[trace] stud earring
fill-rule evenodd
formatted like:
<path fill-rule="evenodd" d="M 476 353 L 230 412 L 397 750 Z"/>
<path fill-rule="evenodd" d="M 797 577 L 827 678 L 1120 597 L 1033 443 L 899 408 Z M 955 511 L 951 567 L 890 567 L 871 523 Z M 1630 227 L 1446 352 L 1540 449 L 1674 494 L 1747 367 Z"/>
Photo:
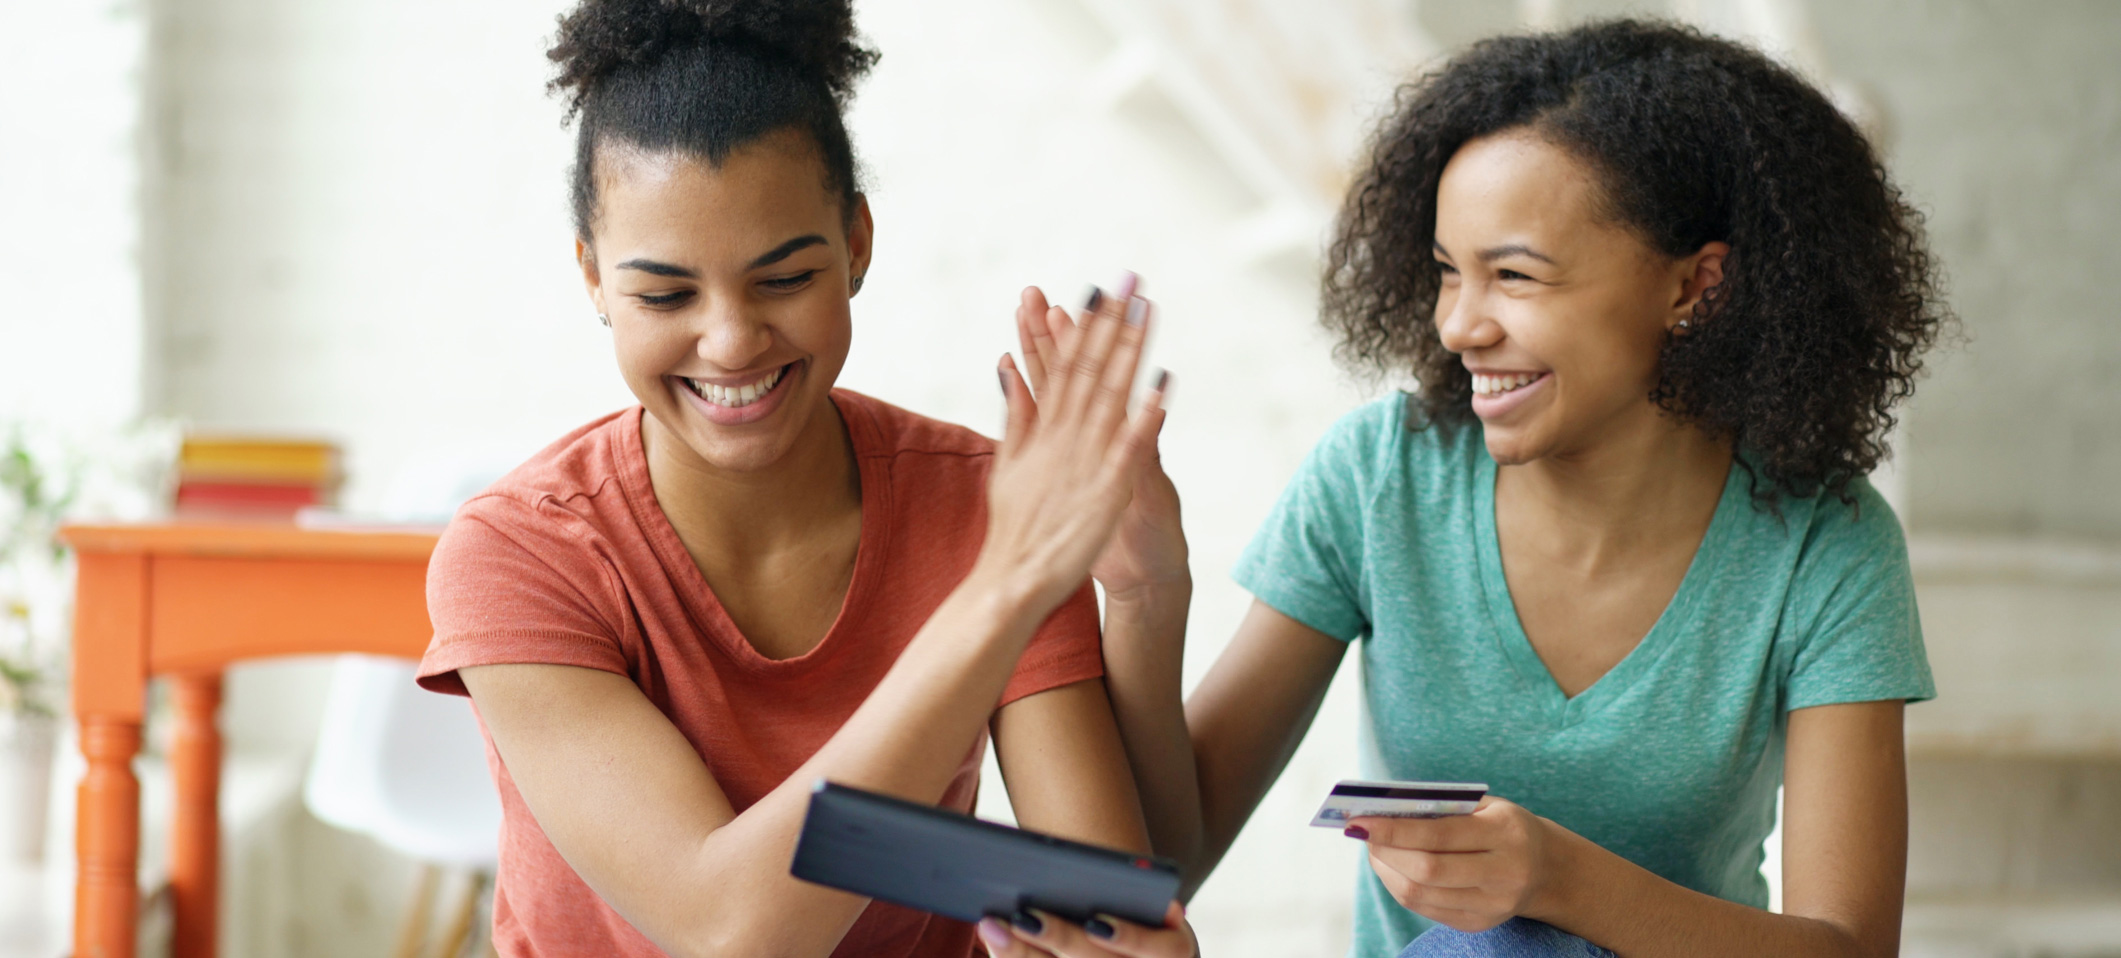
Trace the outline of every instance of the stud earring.
<path fill-rule="evenodd" d="M 863 287 L 865 276 L 859 275 L 852 278 L 850 295 L 858 294 Z"/>
<path fill-rule="evenodd" d="M 608 328 L 612 325 L 607 314 L 602 313 L 598 313 L 597 318 L 603 326 Z"/>

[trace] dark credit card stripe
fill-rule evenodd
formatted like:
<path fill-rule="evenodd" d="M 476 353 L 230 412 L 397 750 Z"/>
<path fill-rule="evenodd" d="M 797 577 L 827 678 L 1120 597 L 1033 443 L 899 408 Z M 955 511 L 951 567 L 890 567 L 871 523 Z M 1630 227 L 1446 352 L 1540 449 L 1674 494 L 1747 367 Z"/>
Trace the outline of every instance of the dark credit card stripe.
<path fill-rule="evenodd" d="M 1417 789 L 1373 786 L 1336 785 L 1332 790 L 1332 794 L 1337 796 L 1421 800 L 1479 802 L 1485 794 L 1482 790 Z"/>

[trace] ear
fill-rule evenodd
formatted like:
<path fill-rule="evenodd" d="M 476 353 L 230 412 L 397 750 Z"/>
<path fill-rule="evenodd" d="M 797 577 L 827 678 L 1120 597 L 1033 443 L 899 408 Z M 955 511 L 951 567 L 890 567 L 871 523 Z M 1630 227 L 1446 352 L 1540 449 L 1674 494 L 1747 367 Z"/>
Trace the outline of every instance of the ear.
<path fill-rule="evenodd" d="M 599 271 L 595 258 L 594 249 L 578 236 L 575 241 L 575 253 L 578 264 L 582 272 L 586 290 L 591 298 L 593 307 L 598 314 L 608 314 L 603 301 Z"/>
<path fill-rule="evenodd" d="M 1721 241 L 1713 241 L 1706 244 L 1698 251 L 1677 261 L 1674 267 L 1679 286 L 1665 326 L 1670 329 L 1692 318 L 1703 299 L 1724 280 L 1724 265 L 1731 251 L 1729 244 Z"/>
<path fill-rule="evenodd" d="M 865 194 L 856 194 L 854 211 L 850 217 L 846 236 L 850 258 L 849 267 L 849 279 L 866 276 L 871 264 L 874 225 L 872 213 Z"/>

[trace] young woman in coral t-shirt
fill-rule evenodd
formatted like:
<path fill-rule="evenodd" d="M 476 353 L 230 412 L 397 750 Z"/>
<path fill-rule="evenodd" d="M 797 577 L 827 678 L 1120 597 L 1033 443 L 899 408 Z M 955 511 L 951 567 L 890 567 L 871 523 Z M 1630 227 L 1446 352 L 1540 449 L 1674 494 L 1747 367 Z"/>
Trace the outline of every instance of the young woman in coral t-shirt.
<path fill-rule="evenodd" d="M 573 194 L 580 268 L 638 406 L 594 422 L 559 440 L 460 510 L 430 565 L 429 603 L 436 634 L 420 673 L 428 689 L 470 695 L 484 724 L 505 809 L 493 934 L 502 955 L 859 955 L 965 957 L 976 948 L 975 928 L 797 881 L 787 868 L 812 784 L 821 778 L 970 811 L 990 730 L 1018 817 L 1029 828 L 1146 851 L 1145 826 L 1102 681 L 1097 612 L 1085 578 L 1152 460 L 1161 391 L 1127 412 L 1148 313 L 1127 282 L 1090 315 L 1037 405 L 1010 363 L 1001 370 L 1012 413 L 1002 444 L 833 387 L 851 343 L 849 303 L 870 263 L 872 225 L 839 111 L 853 81 L 875 56 L 856 45 L 846 3 L 588 0 L 563 21 L 552 55 L 581 131 Z M 1091 926 L 1133 954 L 1190 953 L 1187 931 Z M 1017 928 L 1038 941 L 1039 916 L 1025 914 Z M 1056 921 L 1045 937 L 1082 938 Z"/>

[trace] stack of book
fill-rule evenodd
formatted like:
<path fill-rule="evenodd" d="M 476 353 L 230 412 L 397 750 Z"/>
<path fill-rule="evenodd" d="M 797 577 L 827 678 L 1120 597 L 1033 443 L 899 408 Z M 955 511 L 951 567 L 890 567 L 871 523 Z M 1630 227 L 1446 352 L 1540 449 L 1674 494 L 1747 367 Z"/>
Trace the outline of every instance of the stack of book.
<path fill-rule="evenodd" d="M 335 444 L 317 441 L 190 435 L 184 439 L 179 462 L 176 508 L 179 515 L 290 520 L 303 508 L 331 506 L 340 480 L 339 453 Z"/>

